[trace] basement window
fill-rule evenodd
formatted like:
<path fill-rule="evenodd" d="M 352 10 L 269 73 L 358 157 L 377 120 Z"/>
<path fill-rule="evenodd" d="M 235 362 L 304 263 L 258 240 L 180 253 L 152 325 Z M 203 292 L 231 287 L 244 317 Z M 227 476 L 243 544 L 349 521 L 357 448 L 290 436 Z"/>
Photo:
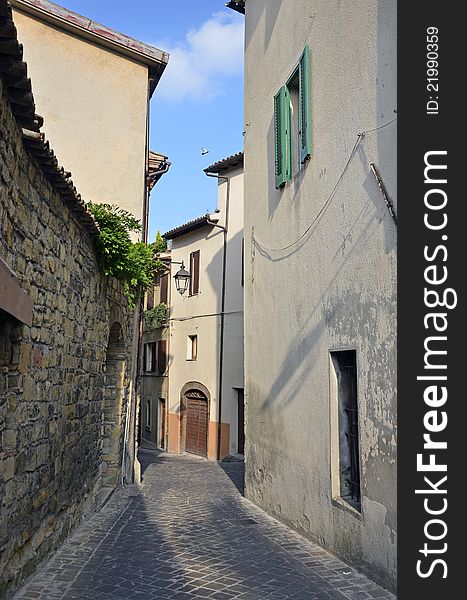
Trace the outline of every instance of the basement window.
<path fill-rule="evenodd" d="M 331 352 L 331 358 L 335 376 L 337 401 L 336 405 L 337 411 L 337 419 L 333 421 L 338 428 L 338 465 L 338 479 L 336 476 L 340 498 L 361 513 L 360 466 L 359 421 L 356 350 L 344 350 Z"/>

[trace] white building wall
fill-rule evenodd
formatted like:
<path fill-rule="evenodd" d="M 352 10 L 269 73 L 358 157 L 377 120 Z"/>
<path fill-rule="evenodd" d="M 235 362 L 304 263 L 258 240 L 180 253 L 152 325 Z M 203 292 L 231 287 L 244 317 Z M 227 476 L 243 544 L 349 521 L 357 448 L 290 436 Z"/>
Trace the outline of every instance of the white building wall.
<path fill-rule="evenodd" d="M 208 225 L 175 239 L 172 243 L 172 261 L 184 261 L 186 269 L 190 268 L 190 253 L 200 250 L 200 274 L 199 295 L 189 296 L 188 291 L 182 296 L 175 291 L 175 283 L 172 277 L 172 300 L 170 312 L 169 402 L 170 409 L 169 422 L 169 449 L 177 452 L 180 448 L 180 407 L 181 393 L 185 384 L 191 381 L 200 383 L 208 389 L 210 397 L 209 410 L 208 457 L 214 460 L 217 456 L 217 429 L 218 411 L 222 278 L 224 233 L 220 228 Z M 243 289 L 241 283 L 241 273 L 243 225 L 243 173 L 240 168 L 226 173 L 230 180 L 230 200 L 227 239 L 226 284 L 226 302 L 225 307 L 222 409 L 223 437 L 226 445 L 223 454 L 237 452 L 237 436 L 236 415 L 237 391 L 233 388 L 243 388 Z M 225 226 L 226 214 L 227 184 L 221 178 L 218 189 L 219 225 Z M 196 361 L 187 360 L 187 340 L 189 335 L 198 335 L 198 356 Z M 174 264 L 172 270 L 174 275 L 179 267 Z"/>
<path fill-rule="evenodd" d="M 396 229 L 368 165 L 376 163 L 391 199 L 396 200 L 396 123 L 366 134 L 346 169 L 358 132 L 370 131 L 394 120 L 396 105 L 396 0 L 246 0 L 245 121 L 245 383 L 247 431 L 246 462 L 246 489 L 249 497 L 277 517 L 342 556 L 388 586 L 395 587 L 396 564 Z M 331 448 L 331 408 L 333 400 L 329 351 L 347 348 L 357 350 L 360 421 L 362 508 L 361 515 L 336 498 L 335 480 L 336 448 Z M 306 43 L 311 51 L 311 93 L 312 155 L 307 165 L 281 190 L 275 190 L 273 97 L 295 68 Z M 328 205 L 327 200 L 345 169 L 338 189 Z"/>
<path fill-rule="evenodd" d="M 244 388 L 243 347 L 244 343 L 243 324 L 243 297 L 244 287 L 242 283 L 242 259 L 244 208 L 244 185 L 243 168 L 228 172 L 230 180 L 230 196 L 229 219 L 227 239 L 227 270 L 225 312 L 223 399 L 223 421 L 230 423 L 230 440 L 229 453 L 235 455 L 238 451 L 238 390 Z M 220 184 L 220 196 L 225 202 L 227 182 Z"/>

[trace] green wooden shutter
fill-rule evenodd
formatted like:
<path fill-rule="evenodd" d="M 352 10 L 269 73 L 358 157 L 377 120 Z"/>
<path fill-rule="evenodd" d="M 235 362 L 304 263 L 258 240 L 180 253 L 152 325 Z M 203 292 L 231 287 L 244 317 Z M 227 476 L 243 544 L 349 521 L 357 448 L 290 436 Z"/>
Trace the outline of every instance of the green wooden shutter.
<path fill-rule="evenodd" d="M 300 59 L 299 68 L 299 84 L 300 106 L 300 112 L 299 116 L 300 122 L 300 159 L 302 164 L 311 154 L 311 124 L 310 79 L 310 53 L 307 45 Z"/>
<path fill-rule="evenodd" d="M 286 181 L 290 179 L 290 133 L 289 135 L 290 128 L 289 124 L 290 120 L 289 94 L 286 86 L 283 86 L 274 97 L 274 120 L 275 142 L 275 168 L 276 188 L 281 187 Z"/>

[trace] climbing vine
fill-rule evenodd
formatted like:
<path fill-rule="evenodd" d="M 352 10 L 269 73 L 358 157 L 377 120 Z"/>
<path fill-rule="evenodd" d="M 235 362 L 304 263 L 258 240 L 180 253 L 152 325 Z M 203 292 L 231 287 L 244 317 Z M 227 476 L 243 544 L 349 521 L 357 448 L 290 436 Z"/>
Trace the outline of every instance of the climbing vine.
<path fill-rule="evenodd" d="M 148 330 L 159 327 L 165 323 L 167 315 L 168 308 L 165 303 L 161 303 L 154 308 L 145 311 L 144 316 L 145 329 Z"/>
<path fill-rule="evenodd" d="M 156 243 L 148 244 L 141 242 L 132 242 L 131 234 L 141 232 L 141 223 L 130 213 L 116 206 L 105 204 L 88 203 L 87 206 L 101 229 L 96 243 L 99 256 L 100 266 L 105 275 L 114 277 L 123 282 L 124 286 L 124 293 L 128 300 L 129 306 L 133 308 L 141 294 L 153 283 L 158 272 L 164 270 L 161 261 L 154 259 L 154 254 L 162 250 L 156 248 Z M 164 241 L 161 237 L 157 244 L 159 248 Z"/>

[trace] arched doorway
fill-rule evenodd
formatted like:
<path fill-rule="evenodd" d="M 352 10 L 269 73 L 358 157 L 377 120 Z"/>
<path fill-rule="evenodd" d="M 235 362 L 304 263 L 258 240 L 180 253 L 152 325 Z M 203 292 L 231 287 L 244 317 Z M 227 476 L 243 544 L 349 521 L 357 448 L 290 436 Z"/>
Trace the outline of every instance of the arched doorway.
<path fill-rule="evenodd" d="M 124 420 L 125 406 L 125 346 L 122 327 L 119 323 L 114 323 L 110 331 L 105 364 L 105 384 L 101 417 L 102 421 L 102 452 L 101 469 L 103 485 L 114 486 L 118 484 L 120 471 L 123 439 L 123 429 L 122 425 Z"/>
<path fill-rule="evenodd" d="M 183 387 L 181 399 L 181 429 L 182 451 L 205 457 L 208 455 L 208 437 L 209 415 L 209 392 L 203 385 L 195 382 L 191 382 Z"/>

